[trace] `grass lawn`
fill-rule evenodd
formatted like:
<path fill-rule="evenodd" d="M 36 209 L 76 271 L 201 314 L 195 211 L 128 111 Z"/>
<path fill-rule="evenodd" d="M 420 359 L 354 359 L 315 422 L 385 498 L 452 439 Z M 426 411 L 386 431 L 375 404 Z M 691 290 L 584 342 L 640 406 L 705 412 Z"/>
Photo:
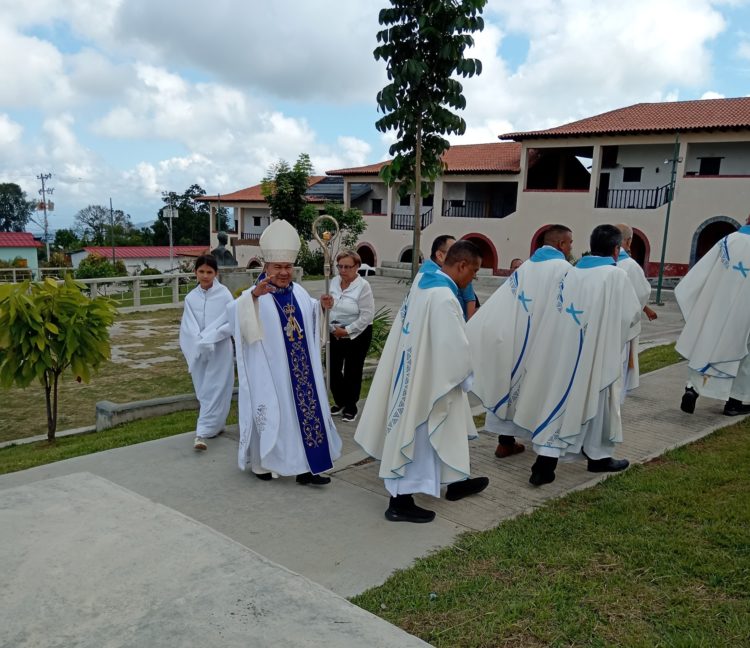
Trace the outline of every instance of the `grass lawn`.
<path fill-rule="evenodd" d="M 89 384 L 78 384 L 69 372 L 63 376 L 59 390 L 58 431 L 95 424 L 95 402 L 102 400 L 122 402 L 193 392 L 192 383 L 178 343 L 178 334 L 182 310 L 175 308 L 149 312 L 119 314 L 111 331 L 112 357 L 92 379 Z M 3 406 L 0 410 L 0 442 L 46 433 L 46 421 L 44 393 L 42 386 L 35 382 L 25 389 L 13 388 L 0 391 Z"/>
<path fill-rule="evenodd" d="M 737 647 L 750 645 L 750 481 L 746 478 L 750 454 L 750 421 L 746 420 L 644 465 L 637 466 L 590 489 L 551 502 L 532 513 L 503 523 L 489 532 L 464 534 L 457 543 L 392 576 L 385 584 L 354 598 L 353 602 L 437 646 L 473 648 L 559 646 L 674 646 Z"/>
<path fill-rule="evenodd" d="M 647 349 L 639 353 L 639 370 L 641 375 L 669 365 L 674 364 L 684 359 L 674 350 L 675 344 L 666 344 Z"/>
<path fill-rule="evenodd" d="M 101 432 L 58 438 L 54 444 L 50 444 L 45 441 L 7 447 L 0 449 L 0 474 L 9 473 L 74 457 L 153 440 L 186 432 L 195 429 L 198 411 L 184 411 L 128 423 Z M 232 424 L 237 422 L 237 404 L 233 401 L 227 423 Z"/>

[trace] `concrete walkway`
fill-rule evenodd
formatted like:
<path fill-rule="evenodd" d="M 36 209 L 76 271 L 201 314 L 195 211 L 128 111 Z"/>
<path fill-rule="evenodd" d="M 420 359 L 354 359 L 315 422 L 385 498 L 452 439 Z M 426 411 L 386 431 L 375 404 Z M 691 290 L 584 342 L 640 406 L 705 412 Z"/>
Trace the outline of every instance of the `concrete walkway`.
<path fill-rule="evenodd" d="M 528 485 L 531 451 L 503 460 L 494 459 L 495 436 L 481 435 L 471 448 L 473 474 L 489 476 L 491 486 L 481 495 L 457 502 L 424 498 L 423 504 L 439 512 L 435 522 L 426 525 L 392 524 L 383 519 L 387 499 L 374 462 L 369 462 L 353 441 L 354 425 L 339 424 L 345 452 L 333 471 L 333 484 L 323 488 L 298 486 L 291 477 L 264 483 L 236 468 L 237 427 L 210 442 L 207 453 L 195 453 L 190 433 L 59 462 L 0 477 L 0 628 L 0 645 L 25 646 L 247 646 L 284 646 L 425 645 L 341 599 L 382 583 L 393 572 L 454 541 L 461 532 L 486 529 L 570 491 L 591 486 L 607 476 L 588 474 L 583 463 L 560 464 L 556 482 L 538 489 Z M 683 414 L 678 407 L 686 371 L 684 363 L 642 377 L 640 389 L 625 402 L 623 413 L 626 440 L 618 454 L 640 463 L 736 421 L 721 414 L 722 403 L 701 398 L 694 416 Z M 666 304 L 657 325 L 644 324 L 643 343 L 672 342 L 682 323 L 675 308 Z"/>

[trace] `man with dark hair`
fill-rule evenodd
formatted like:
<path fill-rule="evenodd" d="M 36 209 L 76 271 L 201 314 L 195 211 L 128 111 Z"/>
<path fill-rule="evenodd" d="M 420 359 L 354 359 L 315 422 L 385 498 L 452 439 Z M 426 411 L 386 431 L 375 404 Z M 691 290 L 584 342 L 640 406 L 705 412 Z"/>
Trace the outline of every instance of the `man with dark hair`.
<path fill-rule="evenodd" d="M 486 408 L 485 430 L 499 435 L 495 456 L 501 460 L 524 451 L 525 446 L 516 441 L 516 437 L 530 438 L 529 433 L 513 423 L 516 403 L 523 386 L 525 366 L 531 351 L 535 348 L 539 322 L 543 317 L 545 309 L 554 305 L 553 297 L 562 278 L 572 267 L 565 258 L 571 253 L 572 233 L 566 226 L 556 225 L 546 231 L 553 232 L 545 237 L 546 244 L 538 249 L 527 262 L 521 264 L 503 285 L 499 287 L 467 325 L 467 336 L 469 340 L 475 377 L 474 392 Z"/>
<path fill-rule="evenodd" d="M 688 381 L 681 403 L 681 410 L 693 414 L 698 394 L 725 401 L 723 413 L 728 416 L 750 414 L 750 306 L 750 215 L 745 224 L 738 231 L 725 237 L 697 262 L 675 289 L 675 296 L 685 320 L 685 326 L 676 345 L 676 350 L 688 360 Z"/>
<path fill-rule="evenodd" d="M 564 254 L 566 259 L 570 261 L 573 243 L 572 230 L 568 227 L 561 224 L 554 224 L 547 229 L 544 233 L 543 242 L 544 246 L 550 246 L 559 250 Z"/>
<path fill-rule="evenodd" d="M 449 250 L 456 241 L 455 236 L 444 234 L 435 238 L 432 244 L 430 259 L 424 262 L 420 268 L 419 273 L 428 273 L 437 271 L 442 267 Z M 465 320 L 471 318 L 477 307 L 477 297 L 470 282 L 467 286 L 459 290 L 459 300 L 461 305 Z"/>
<path fill-rule="evenodd" d="M 415 504 L 413 494 L 420 493 L 439 498 L 441 485 L 447 484 L 446 499 L 454 501 L 484 490 L 490 481 L 486 477 L 470 478 L 469 439 L 477 436 L 467 395 L 472 383 L 472 370 L 464 323 L 457 292 L 470 283 L 480 266 L 481 254 L 472 242 L 459 241 L 450 248 L 440 270 L 418 274 L 394 322 L 381 356 L 354 439 L 372 456 L 381 461 L 379 473 L 391 497 L 385 516 L 389 521 L 431 522 L 436 514 Z"/>
<path fill-rule="evenodd" d="M 589 472 L 611 472 L 623 470 L 628 466 L 628 460 L 616 460 L 612 456 L 615 445 L 623 440 L 620 407 L 623 346 L 640 330 L 640 304 L 625 272 L 616 266 L 622 236 L 613 225 L 600 225 L 593 230 L 590 240 L 591 255 L 582 258 L 563 278 L 556 293 L 551 296 L 553 307 L 546 307 L 536 335 L 537 342 L 527 363 L 526 377 L 516 407 L 514 422 L 530 432 L 537 456 L 529 482 L 536 486 L 554 481 L 558 457 L 582 455 L 587 458 Z"/>

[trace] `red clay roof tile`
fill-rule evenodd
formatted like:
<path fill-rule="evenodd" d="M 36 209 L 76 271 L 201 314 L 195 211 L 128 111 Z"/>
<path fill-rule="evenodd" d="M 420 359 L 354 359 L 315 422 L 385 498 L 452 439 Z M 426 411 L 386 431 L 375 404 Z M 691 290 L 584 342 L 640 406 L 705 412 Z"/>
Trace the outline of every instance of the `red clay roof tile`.
<path fill-rule="evenodd" d="M 679 132 L 709 130 L 730 130 L 750 128 L 750 97 L 724 99 L 711 99 L 687 101 L 655 103 L 642 103 L 618 109 L 549 129 L 544 130 L 508 133 L 500 135 L 500 139 L 520 141 L 534 139 L 603 135 L 623 135 L 664 132 Z"/>

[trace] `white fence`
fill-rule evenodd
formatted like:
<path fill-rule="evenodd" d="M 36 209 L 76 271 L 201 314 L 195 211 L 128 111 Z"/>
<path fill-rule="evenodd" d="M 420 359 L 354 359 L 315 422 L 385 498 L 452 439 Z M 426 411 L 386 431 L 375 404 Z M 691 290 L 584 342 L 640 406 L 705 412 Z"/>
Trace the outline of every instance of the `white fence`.
<path fill-rule="evenodd" d="M 195 276 L 191 273 L 116 277 L 89 279 L 78 279 L 77 282 L 85 286 L 87 294 L 92 298 L 101 295 L 114 299 L 118 307 L 138 307 L 159 304 L 177 304 L 184 300 L 185 296 L 196 284 Z M 18 282 L 34 278 L 30 269 L 13 268 L 9 269 L 0 269 L 0 282 Z M 53 277 L 62 279 L 67 272 L 72 272 L 72 268 L 39 268 L 40 277 Z"/>

